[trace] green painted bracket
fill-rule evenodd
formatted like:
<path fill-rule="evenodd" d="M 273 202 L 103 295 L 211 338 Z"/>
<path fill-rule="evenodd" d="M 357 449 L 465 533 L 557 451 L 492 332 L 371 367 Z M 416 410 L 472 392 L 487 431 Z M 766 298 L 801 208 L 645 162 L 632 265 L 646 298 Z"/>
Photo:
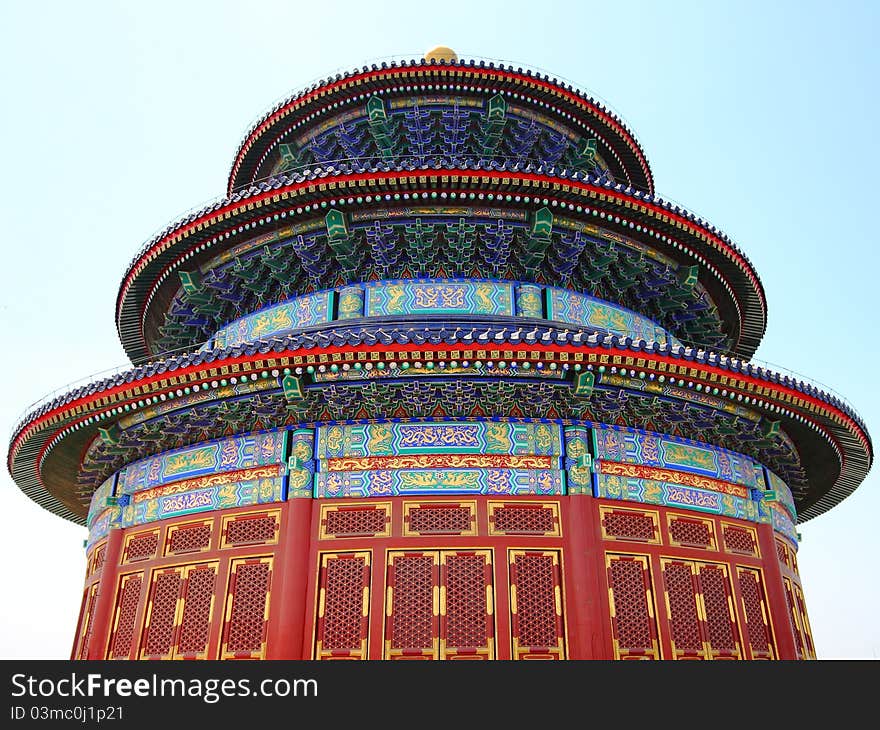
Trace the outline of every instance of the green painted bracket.
<path fill-rule="evenodd" d="M 780 421 L 764 421 L 762 424 L 762 434 L 765 438 L 769 438 L 778 436 L 780 432 Z"/>
<path fill-rule="evenodd" d="M 590 454 L 583 454 L 578 456 L 576 461 L 576 465 L 578 468 L 591 469 L 592 465 L 592 458 Z"/>
<path fill-rule="evenodd" d="M 178 272 L 184 291 L 188 294 L 193 294 L 201 290 L 202 286 L 201 272 L 197 271 L 186 272 L 182 270 Z"/>
<path fill-rule="evenodd" d="M 777 501 L 777 492 L 774 490 L 768 490 L 763 493 L 762 497 L 763 501 L 772 502 Z"/>
<path fill-rule="evenodd" d="M 368 101 L 366 107 L 370 124 L 383 123 L 387 121 L 387 115 L 383 101 L 378 96 L 374 95 Z"/>
<path fill-rule="evenodd" d="M 507 104 L 504 98 L 499 94 L 494 95 L 496 96 L 491 97 L 488 103 L 488 108 L 487 117 L 489 122 L 495 124 L 503 124 L 506 119 Z"/>
<path fill-rule="evenodd" d="M 99 427 L 98 430 L 103 442 L 109 445 L 113 445 L 118 444 L 121 431 L 117 423 L 105 428 Z"/>
<path fill-rule="evenodd" d="M 696 284 L 698 279 L 699 269 L 698 265 L 694 265 L 689 267 L 681 267 L 679 270 L 679 280 L 682 286 L 688 289 L 692 289 Z"/>
<path fill-rule="evenodd" d="M 286 375 L 282 381 L 282 386 L 285 398 L 288 402 L 301 400 L 305 398 L 305 392 L 302 378 L 292 375 Z"/>
<path fill-rule="evenodd" d="M 597 140 L 593 138 L 583 140 L 577 154 L 581 161 L 590 163 L 594 163 L 597 149 Z"/>
<path fill-rule="evenodd" d="M 586 371 L 577 374 L 573 388 L 573 395 L 580 397 L 587 398 L 591 397 L 595 383 L 595 377 L 594 372 Z"/>
<path fill-rule="evenodd" d="M 325 217 L 325 221 L 329 238 L 333 240 L 344 238 L 348 236 L 348 230 L 344 214 L 340 211 L 336 209 L 331 209 Z"/>
<path fill-rule="evenodd" d="M 548 207 L 543 207 L 534 213 L 531 232 L 533 236 L 541 238 L 547 238 L 551 235 L 554 217 L 552 213 Z"/>

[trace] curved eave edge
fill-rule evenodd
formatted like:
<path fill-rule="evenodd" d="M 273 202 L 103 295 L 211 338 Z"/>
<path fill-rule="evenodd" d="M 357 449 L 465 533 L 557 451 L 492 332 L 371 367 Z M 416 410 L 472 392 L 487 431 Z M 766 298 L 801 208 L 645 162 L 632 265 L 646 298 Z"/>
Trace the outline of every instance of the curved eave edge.
<path fill-rule="evenodd" d="M 97 402 L 109 393 L 114 407 L 153 394 L 175 389 L 186 383 L 216 378 L 216 368 L 223 365 L 240 365 L 245 373 L 275 366 L 261 361 L 257 355 L 267 354 L 273 363 L 305 352 L 317 362 L 318 353 L 311 353 L 298 342 L 295 335 L 245 346 L 238 346 L 222 352 L 210 352 L 149 365 L 76 390 L 34 411 L 16 428 L 6 463 L 14 480 L 27 495 L 50 511 L 80 524 L 81 518 L 45 489 L 38 474 L 37 462 L 49 444 L 57 442 L 86 425 L 91 413 L 107 411 L 110 406 L 94 407 Z M 808 419 L 783 407 L 781 416 L 809 424 L 817 420 L 823 425 L 810 427 L 821 432 L 827 427 L 833 434 L 833 441 L 845 451 L 840 455 L 842 467 L 838 477 L 829 489 L 799 514 L 799 522 L 804 522 L 825 512 L 854 491 L 865 478 L 873 462 L 873 450 L 869 434 L 858 416 L 847 406 L 832 406 L 831 397 L 809 385 L 810 397 L 824 406 L 831 406 L 835 412 L 810 413 Z M 553 347 L 567 345 L 601 347 L 599 354 L 630 356 L 633 352 L 642 352 L 646 362 L 677 364 L 688 359 L 682 351 L 693 348 L 676 348 L 677 356 L 658 355 L 659 346 L 620 338 L 558 331 L 553 343 L 530 343 L 526 342 L 464 345 L 460 342 L 438 344 L 442 348 L 473 349 L 501 346 L 517 349 L 525 360 L 534 347 L 543 347 L 543 356 L 552 359 Z M 754 405 L 780 413 L 780 408 L 771 401 L 755 398 L 750 392 L 744 402 L 754 397 Z M 364 354 L 370 346 L 386 350 L 395 344 L 361 342 L 359 351 Z M 793 392 L 801 392 L 789 385 L 780 385 L 777 395 L 782 402 Z M 180 370 L 179 380 L 170 374 L 163 379 L 171 384 L 160 387 L 161 376 Z M 424 343 L 413 346 L 397 344 L 408 349 L 425 349 Z M 51 428 L 53 433 L 41 439 L 39 431 Z M 722 368 L 704 362 L 708 368 L 720 373 Z M 89 430 L 97 430 L 97 419 L 92 418 Z M 708 384 L 709 369 L 700 369 Z M 749 381 L 742 380 L 737 383 L 745 389 Z M 211 364 L 200 373 L 197 368 L 205 364 Z M 696 362 L 692 351 L 689 361 Z"/>
<path fill-rule="evenodd" d="M 164 267 L 170 262 L 173 247 L 192 234 L 208 231 L 234 217 L 256 218 L 274 204 L 288 203 L 289 195 L 316 194 L 318 187 L 332 183 L 336 185 L 356 184 L 365 180 L 378 184 L 383 177 L 425 177 L 440 190 L 449 185 L 439 178 L 458 175 L 462 187 L 485 184 L 482 173 L 505 173 L 512 177 L 503 184 L 528 186 L 545 183 L 564 189 L 561 196 L 606 197 L 599 203 L 615 203 L 629 211 L 631 215 L 644 215 L 647 220 L 656 220 L 656 212 L 663 216 L 660 223 L 678 228 L 686 227 L 712 253 L 720 254 L 723 263 L 733 268 L 744 280 L 739 294 L 747 311 L 741 312 L 740 354 L 747 357 L 754 353 L 766 328 L 767 314 L 763 285 L 749 260 L 726 234 L 694 214 L 659 197 L 632 188 L 600 180 L 597 176 L 553 167 L 500 163 L 482 164 L 477 161 L 458 160 L 460 167 L 372 166 L 330 165 L 290 176 L 283 175 L 224 198 L 189 215 L 166 228 L 147 243 L 129 265 L 117 295 L 116 312 L 117 329 L 124 348 L 134 362 L 141 362 L 150 357 L 142 332 L 142 315 L 139 304 L 147 289 L 156 285 L 138 277 L 149 268 Z M 707 251 L 697 253 L 698 260 Z M 195 236 L 189 243 L 196 244 Z"/>
<path fill-rule="evenodd" d="M 336 89 L 352 82 L 362 83 L 364 79 L 381 79 L 385 77 L 422 70 L 430 73 L 469 72 L 501 74 L 527 84 L 544 84 L 549 90 L 574 96 L 579 102 L 593 108 L 602 122 L 611 127 L 615 127 L 628 144 L 646 179 L 648 191 L 654 189 L 653 174 L 645 152 L 633 132 L 623 120 L 603 104 L 582 91 L 553 77 L 527 69 L 471 59 L 452 62 L 419 60 L 414 59 L 408 62 L 394 63 L 352 70 L 343 74 L 336 74 L 333 78 L 323 79 L 289 96 L 277 103 L 252 124 L 245 134 L 235 153 L 226 189 L 231 192 L 242 163 L 256 138 L 267 128 L 291 111 L 290 107 L 305 101 L 310 97 L 323 96 L 333 93 Z"/>

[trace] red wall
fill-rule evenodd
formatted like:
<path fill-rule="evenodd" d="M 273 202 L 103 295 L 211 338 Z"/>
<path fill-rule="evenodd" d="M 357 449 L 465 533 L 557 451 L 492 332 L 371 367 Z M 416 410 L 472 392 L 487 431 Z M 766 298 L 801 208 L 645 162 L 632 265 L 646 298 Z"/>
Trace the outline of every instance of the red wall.
<path fill-rule="evenodd" d="M 544 498 L 438 497 L 355 500 L 293 500 L 282 504 L 212 512 L 115 531 L 89 550 L 82 606 L 72 658 L 187 659 L 204 658 L 443 659 L 790 659 L 815 657 L 793 547 L 766 525 L 693 512 L 579 496 Z"/>

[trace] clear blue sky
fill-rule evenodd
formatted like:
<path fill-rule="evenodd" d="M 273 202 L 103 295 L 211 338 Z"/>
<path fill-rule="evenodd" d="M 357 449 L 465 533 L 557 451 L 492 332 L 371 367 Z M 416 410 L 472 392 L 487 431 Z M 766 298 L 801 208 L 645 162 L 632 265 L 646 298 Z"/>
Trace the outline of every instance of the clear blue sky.
<path fill-rule="evenodd" d="M 877 142 L 880 2 L 518 2 L 264 2 L 36 2 L 0 4 L 1 127 L 3 148 L 0 319 L 3 346 L 0 421 L 5 436 L 26 405 L 64 384 L 126 362 L 112 322 L 118 283 L 130 259 L 148 237 L 191 207 L 222 195 L 233 154 L 248 126 L 276 100 L 334 71 L 393 55 L 417 57 L 436 44 L 449 45 L 462 55 L 504 60 L 549 71 L 606 101 L 634 129 L 652 165 L 658 192 L 703 216 L 729 234 L 753 262 L 766 288 L 770 323 L 757 359 L 790 368 L 845 395 L 880 438 L 880 398 L 877 387 L 878 237 L 873 217 L 878 205 L 874 181 L 880 161 Z M 21 494 L 4 470 L 0 480 L 0 554 L 4 562 L 0 609 L 0 657 L 66 658 L 70 650 L 81 596 L 86 531 L 40 509 Z M 816 643 L 821 658 L 880 658 L 880 623 L 877 619 L 880 497 L 876 467 L 856 493 L 830 512 L 802 526 L 801 572 Z"/>

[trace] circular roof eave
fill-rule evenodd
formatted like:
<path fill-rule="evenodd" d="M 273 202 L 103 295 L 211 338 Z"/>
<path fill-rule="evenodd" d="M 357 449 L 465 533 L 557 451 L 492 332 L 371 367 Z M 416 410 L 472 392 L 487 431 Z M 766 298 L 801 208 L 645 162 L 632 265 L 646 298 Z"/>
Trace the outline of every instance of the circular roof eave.
<path fill-rule="evenodd" d="M 393 178 L 399 183 L 395 190 L 405 189 L 411 179 L 415 188 L 450 189 L 450 183 L 441 179 L 458 176 L 460 188 L 485 189 L 484 178 L 499 180 L 499 187 L 517 187 L 527 194 L 530 187 L 541 188 L 540 197 L 546 196 L 611 208 L 630 218 L 627 233 L 637 224 L 651 230 L 653 237 L 644 236 L 659 248 L 679 249 L 703 265 L 713 265 L 737 312 L 732 322 L 740 336 L 734 351 L 743 358 L 753 355 L 766 329 L 766 303 L 763 287 L 749 260 L 726 235 L 697 216 L 656 196 L 598 180 L 593 176 L 548 168 L 500 164 L 484 165 L 474 163 L 464 168 L 370 166 L 329 165 L 292 176 L 283 176 L 219 200 L 173 224 L 149 241 L 130 264 L 117 296 L 117 328 L 124 348 L 134 362 L 143 362 L 152 355 L 143 329 L 159 278 L 166 287 L 171 272 L 211 247 L 211 235 L 225 237 L 210 253 L 215 256 L 219 250 L 240 240 L 236 235 L 245 225 L 265 223 L 264 214 L 296 206 L 290 198 L 306 200 L 332 197 L 319 189 L 333 182 L 337 191 L 347 185 L 358 186 L 359 196 L 367 183 L 387 192 L 387 181 Z M 683 235 L 687 236 L 687 245 L 673 242 Z"/>

